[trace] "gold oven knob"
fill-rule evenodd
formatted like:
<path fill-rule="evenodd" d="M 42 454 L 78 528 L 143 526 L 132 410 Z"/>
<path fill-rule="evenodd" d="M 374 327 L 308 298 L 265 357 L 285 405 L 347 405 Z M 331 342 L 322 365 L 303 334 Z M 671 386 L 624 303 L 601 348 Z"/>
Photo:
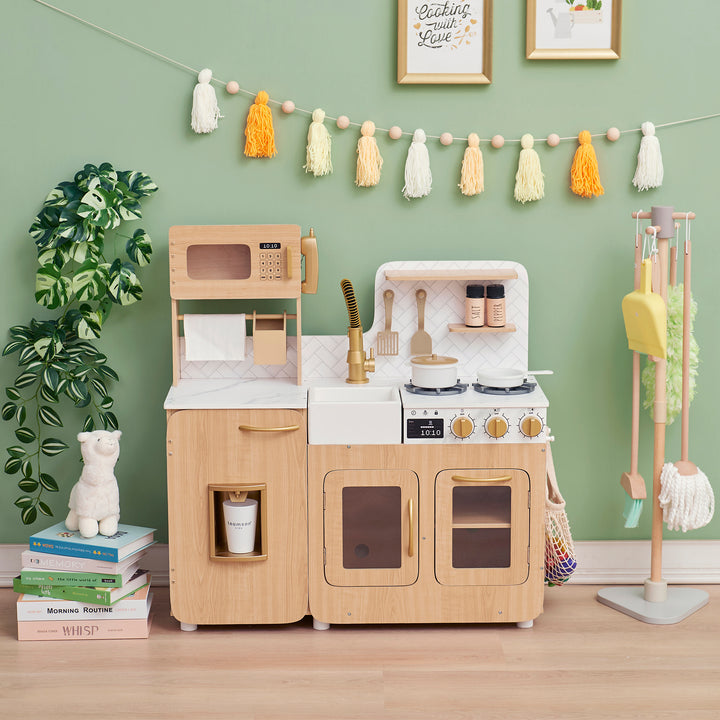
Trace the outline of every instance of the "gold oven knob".
<path fill-rule="evenodd" d="M 466 438 L 471 435 L 474 429 L 474 424 L 471 419 L 465 416 L 460 416 L 452 422 L 452 431 L 455 436 L 461 438 Z"/>
<path fill-rule="evenodd" d="M 531 414 L 522 419 L 520 426 L 521 432 L 527 437 L 533 438 L 538 436 L 542 430 L 543 426 L 542 420 L 536 415 Z"/>
<path fill-rule="evenodd" d="M 485 422 L 485 429 L 490 436 L 496 438 L 501 438 L 508 432 L 508 423 L 501 415 L 493 415 Z"/>

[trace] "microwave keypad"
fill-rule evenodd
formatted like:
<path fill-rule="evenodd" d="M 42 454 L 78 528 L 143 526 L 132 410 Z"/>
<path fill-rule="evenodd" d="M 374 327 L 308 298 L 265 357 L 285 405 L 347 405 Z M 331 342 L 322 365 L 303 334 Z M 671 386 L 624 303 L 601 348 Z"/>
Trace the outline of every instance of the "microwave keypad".
<path fill-rule="evenodd" d="M 259 271 L 260 280 L 283 280 L 282 270 L 281 251 L 263 251 L 259 253 Z"/>

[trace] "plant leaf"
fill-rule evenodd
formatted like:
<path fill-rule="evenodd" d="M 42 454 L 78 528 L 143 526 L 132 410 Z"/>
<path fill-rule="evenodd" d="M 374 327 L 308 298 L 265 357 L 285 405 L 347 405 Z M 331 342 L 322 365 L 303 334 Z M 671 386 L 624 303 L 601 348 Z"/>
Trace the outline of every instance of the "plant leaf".
<path fill-rule="evenodd" d="M 26 427 L 20 427 L 15 430 L 15 435 L 20 442 L 27 444 L 34 442 L 36 439 L 36 435 L 34 431 L 30 428 Z"/>
<path fill-rule="evenodd" d="M 70 447 L 64 442 L 56 438 L 48 438 L 43 440 L 40 448 L 43 454 L 47 456 L 54 456 L 59 454 Z"/>
<path fill-rule="evenodd" d="M 8 421 L 13 418 L 17 409 L 17 405 L 12 402 L 8 402 L 3 405 L 1 412 L 2 420 Z"/>
<path fill-rule="evenodd" d="M 42 501 L 38 501 L 38 507 L 41 513 L 44 515 L 52 517 L 53 515 L 52 511 L 48 505 Z"/>
<path fill-rule="evenodd" d="M 37 518 L 37 509 L 33 506 L 27 506 L 22 510 L 21 515 L 21 519 L 24 525 L 29 525 L 34 523 Z"/>
<path fill-rule="evenodd" d="M 111 411 L 106 413 L 101 413 L 99 414 L 104 426 L 105 431 L 109 429 L 117 430 L 119 426 L 116 416 Z"/>
<path fill-rule="evenodd" d="M 100 299 L 104 295 L 110 279 L 108 271 L 110 265 L 106 263 L 99 263 L 95 258 L 89 258 L 84 261 L 75 274 L 72 281 L 72 290 L 80 301 Z"/>
<path fill-rule="evenodd" d="M 110 271 L 111 281 L 108 288 L 108 292 L 115 302 L 121 305 L 129 305 L 141 299 L 143 291 L 141 284 L 135 273 L 135 269 L 133 265 L 129 263 L 120 263 L 116 260 L 112 265 Z"/>
<path fill-rule="evenodd" d="M 28 459 L 23 461 L 21 470 L 24 477 L 27 478 L 31 478 L 33 473 L 32 462 Z"/>
<path fill-rule="evenodd" d="M 18 487 L 24 492 L 33 492 L 37 490 L 39 485 L 38 481 L 31 478 L 26 477 L 18 482 Z"/>
<path fill-rule="evenodd" d="M 20 446 L 12 446 L 7 448 L 7 451 L 10 456 L 14 458 L 23 458 L 27 454 L 24 448 Z"/>
<path fill-rule="evenodd" d="M 14 501 L 14 505 L 20 508 L 29 507 L 33 502 L 33 498 L 26 496 L 21 496 Z"/>
<path fill-rule="evenodd" d="M 16 378 L 14 383 L 17 388 L 22 388 L 27 387 L 35 383 L 38 377 L 35 372 L 24 372 Z"/>
<path fill-rule="evenodd" d="M 82 431 L 87 432 L 91 432 L 95 429 L 95 425 L 94 420 L 92 415 L 87 415 L 83 423 Z"/>
<path fill-rule="evenodd" d="M 22 461 L 18 458 L 11 457 L 7 460 L 4 467 L 4 472 L 8 474 L 15 474 L 20 470 L 22 465 Z"/>
<path fill-rule="evenodd" d="M 46 473 L 40 473 L 39 480 L 40 478 L 40 483 L 44 489 L 50 492 L 57 492 L 59 489 L 58 485 L 55 479 L 50 475 Z"/>
<path fill-rule="evenodd" d="M 43 384 L 40 389 L 40 394 L 41 398 L 47 402 L 54 403 L 59 402 L 59 398 L 57 394 L 52 390 Z"/>
<path fill-rule="evenodd" d="M 17 340 L 15 340 L 8 343 L 3 350 L 2 355 L 5 356 L 17 351 L 21 348 L 25 346 L 25 342 Z"/>
<path fill-rule="evenodd" d="M 37 303 L 50 309 L 54 309 L 69 303 L 71 288 L 71 283 L 69 279 L 61 275 L 60 271 L 54 264 L 46 264 L 36 272 L 36 285 L 35 298 Z"/>
<path fill-rule="evenodd" d="M 57 392 L 60 379 L 59 373 L 52 367 L 47 367 L 42 374 L 42 381 L 43 385 L 54 392 Z"/>
<path fill-rule="evenodd" d="M 62 427 L 63 425 L 61 418 L 55 410 L 47 406 L 40 406 L 38 412 L 41 422 L 46 425 L 54 427 Z"/>
<path fill-rule="evenodd" d="M 131 260 L 136 263 L 139 267 L 143 267 L 149 264 L 152 256 L 152 243 L 149 235 L 143 229 L 138 229 L 126 243 L 126 251 Z"/>

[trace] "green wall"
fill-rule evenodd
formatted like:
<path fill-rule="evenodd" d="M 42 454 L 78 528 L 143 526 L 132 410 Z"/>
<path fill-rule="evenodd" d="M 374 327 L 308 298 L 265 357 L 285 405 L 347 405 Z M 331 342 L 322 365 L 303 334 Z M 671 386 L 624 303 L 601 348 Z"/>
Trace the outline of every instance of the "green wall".
<path fill-rule="evenodd" d="M 632 285 L 633 210 L 666 204 L 694 211 L 694 291 L 699 307 L 695 334 L 701 348 L 701 367 L 692 414 L 691 456 L 712 480 L 720 477 L 714 432 L 719 396 L 714 376 L 720 350 L 715 311 L 720 305 L 714 207 L 717 203 L 717 119 L 659 130 L 667 176 L 663 188 L 640 194 L 631 185 L 640 133 L 625 134 L 615 145 L 599 137 L 595 142 L 606 195 L 593 201 L 577 198 L 567 189 L 575 142 L 564 142 L 555 149 L 536 143 L 546 177 L 546 199 L 523 206 L 512 199 L 518 144 L 495 150 L 485 145 L 486 193 L 465 199 L 457 189 L 464 144 L 428 142 L 435 183 L 430 197 L 409 202 L 401 196 L 408 138 L 395 142 L 378 134 L 385 165 L 380 185 L 370 190 L 354 187 L 356 129 L 341 131 L 331 125 L 335 174 L 315 180 L 302 171 L 308 116 L 274 111 L 279 156 L 269 161 L 243 158 L 241 139 L 250 98 L 217 91 L 224 118 L 214 134 L 198 137 L 188 127 L 194 76 L 29 0 L 2 3 L 0 30 L 3 101 L 0 270 L 0 328 L 44 314 L 33 302 L 35 251 L 27 230 L 49 189 L 89 162 L 148 172 L 161 189 L 144 203 L 142 223 L 155 240 L 155 261 L 141 273 L 146 292 L 143 302 L 113 316 L 101 344 L 122 377 L 115 389 L 116 409 L 124 434 L 118 468 L 124 522 L 156 526 L 166 540 L 163 400 L 171 380 L 167 231 L 172 224 L 295 223 L 317 229 L 321 256 L 320 292 L 303 300 L 304 331 L 310 334 L 343 334 L 347 323 L 338 280 L 352 278 L 365 324 L 370 325 L 374 271 L 385 261 L 408 259 L 510 259 L 526 265 L 531 283 L 530 364 L 556 371 L 542 382 L 550 401 L 555 461 L 576 540 L 649 538 L 649 509 L 637 530 L 623 529 L 621 473 L 629 468 L 631 356 L 626 346 L 619 301 Z M 128 0 L 121 3 L 57 0 L 63 8 L 195 68 L 211 67 L 217 77 L 309 109 L 322 106 L 329 115 L 374 120 L 379 127 L 424 128 L 428 134 L 534 136 L 638 128 L 645 119 L 660 123 L 720 112 L 715 45 L 693 20 L 679 21 L 677 2 L 625 2 L 621 61 L 527 61 L 524 57 L 525 2 L 495 2 L 492 86 L 397 86 L 396 81 L 396 3 L 391 0 L 289 2 Z M 1 476 L 0 542 L 24 542 L 28 534 L 12 504 L 17 476 Z M 61 519 L 67 496 L 80 471 L 79 453 L 69 452 L 55 473 L 66 478 L 53 506 Z M 652 424 L 644 412 L 641 434 L 641 474 L 651 477 Z M 720 26 L 720 3 L 703 2 L 700 16 L 705 27 Z M 668 432 L 668 459 L 679 458 L 679 421 Z M 0 362 L 0 383 L 7 386 L 17 374 L 13 360 Z M 13 425 L 1 423 L 0 448 L 13 443 Z M 692 538 L 718 538 L 720 518 Z"/>

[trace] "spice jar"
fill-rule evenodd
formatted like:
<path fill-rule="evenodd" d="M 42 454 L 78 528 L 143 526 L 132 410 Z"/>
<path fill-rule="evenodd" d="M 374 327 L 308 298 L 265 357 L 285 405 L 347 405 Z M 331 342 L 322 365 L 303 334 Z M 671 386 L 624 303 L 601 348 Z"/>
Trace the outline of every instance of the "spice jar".
<path fill-rule="evenodd" d="M 465 325 L 469 327 L 482 327 L 485 323 L 485 299 L 484 301 L 485 290 L 483 285 L 468 285 L 466 289 L 465 312 Z"/>
<path fill-rule="evenodd" d="M 505 291 L 503 285 L 498 284 L 496 285 L 489 285 L 486 290 L 486 298 L 485 305 L 487 325 L 491 327 L 502 327 L 506 324 L 505 299 Z"/>

